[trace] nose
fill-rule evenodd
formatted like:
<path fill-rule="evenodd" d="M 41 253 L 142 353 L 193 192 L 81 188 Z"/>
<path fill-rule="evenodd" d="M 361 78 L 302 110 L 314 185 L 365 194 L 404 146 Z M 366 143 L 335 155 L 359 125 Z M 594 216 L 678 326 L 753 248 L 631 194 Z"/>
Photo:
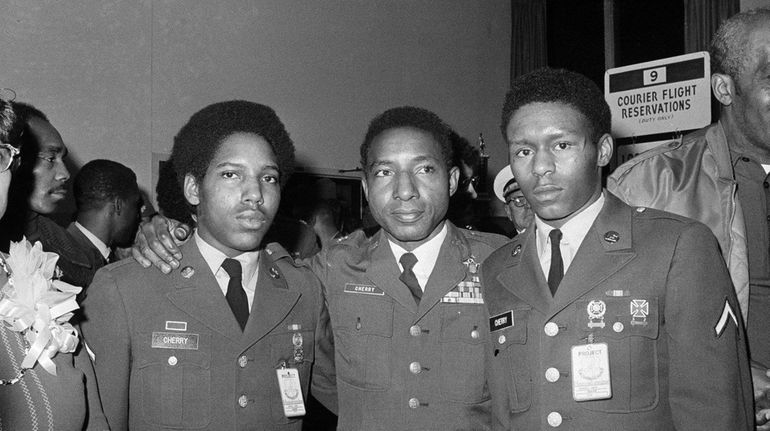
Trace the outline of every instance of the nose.
<path fill-rule="evenodd" d="M 415 187 L 413 175 L 408 172 L 402 172 L 396 175 L 394 187 L 394 198 L 396 198 L 405 201 L 417 196 L 418 196 L 417 188 Z"/>
<path fill-rule="evenodd" d="M 554 173 L 555 166 L 551 152 L 546 150 L 547 151 L 538 151 L 534 153 L 532 164 L 532 173 L 536 176 L 540 177 Z"/>
<path fill-rule="evenodd" d="M 253 179 L 248 179 L 244 181 L 243 201 L 247 204 L 252 207 L 261 206 L 263 202 L 262 183 L 258 177 Z"/>
<path fill-rule="evenodd" d="M 58 163 L 57 164 L 58 168 L 57 169 L 55 179 L 63 183 L 64 182 L 68 181 L 70 177 L 70 173 L 66 166 L 66 164 L 62 161 Z"/>

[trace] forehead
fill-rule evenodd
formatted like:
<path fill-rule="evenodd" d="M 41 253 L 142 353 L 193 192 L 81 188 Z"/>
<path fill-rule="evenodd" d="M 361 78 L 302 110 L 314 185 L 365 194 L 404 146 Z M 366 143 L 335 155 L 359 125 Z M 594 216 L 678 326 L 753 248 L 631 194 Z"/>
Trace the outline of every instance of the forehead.
<path fill-rule="evenodd" d="M 209 164 L 209 168 L 213 168 L 219 165 L 232 163 L 254 167 L 278 167 L 277 158 L 270 144 L 262 136 L 252 133 L 237 132 L 230 135 L 223 139 Z"/>
<path fill-rule="evenodd" d="M 589 126 L 587 118 L 573 106 L 560 102 L 534 102 L 522 106 L 513 113 L 506 129 L 509 140 L 513 142 L 534 135 L 547 137 L 551 136 L 555 137 L 566 133 L 587 134 Z"/>
<path fill-rule="evenodd" d="M 370 163 L 381 163 L 385 161 L 393 162 L 397 158 L 405 157 L 441 160 L 443 155 L 439 144 L 430 133 L 419 129 L 408 127 L 400 127 L 386 130 L 382 132 L 373 139 L 368 151 L 368 158 Z"/>
<path fill-rule="evenodd" d="M 747 43 L 749 47 L 748 51 L 749 55 L 747 57 L 749 67 L 749 72 L 751 73 L 757 70 L 763 70 L 770 67 L 770 21 L 764 21 L 761 23 L 756 24 L 747 37 Z"/>
<path fill-rule="evenodd" d="M 49 122 L 36 117 L 30 117 L 28 120 L 29 129 L 34 136 L 39 145 L 38 151 L 45 151 L 55 153 L 66 153 L 67 149 L 59 133 Z"/>

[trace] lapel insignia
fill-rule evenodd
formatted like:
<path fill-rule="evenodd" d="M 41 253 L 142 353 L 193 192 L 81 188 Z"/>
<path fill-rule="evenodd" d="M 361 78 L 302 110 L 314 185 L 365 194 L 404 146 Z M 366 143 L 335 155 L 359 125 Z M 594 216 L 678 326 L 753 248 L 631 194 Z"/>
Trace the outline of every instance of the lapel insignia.
<path fill-rule="evenodd" d="M 479 264 L 474 260 L 473 256 L 472 256 L 462 263 L 466 265 L 470 274 L 476 274 L 478 270 Z"/>
<path fill-rule="evenodd" d="M 587 311 L 590 321 L 588 325 L 589 328 L 597 328 L 595 327 L 603 328 L 605 327 L 604 318 L 606 311 L 606 305 L 604 301 L 600 300 L 591 300 L 587 306 Z"/>
<path fill-rule="evenodd" d="M 182 277 L 190 279 L 188 278 L 190 278 L 194 275 L 195 271 L 192 267 L 188 266 L 184 266 L 186 267 L 182 268 L 181 273 Z"/>
<path fill-rule="evenodd" d="M 293 354 L 293 358 L 295 363 L 302 363 L 304 359 L 303 344 L 303 338 L 301 332 L 295 332 L 292 336 Z"/>
<path fill-rule="evenodd" d="M 617 232 L 613 231 L 609 231 L 604 234 L 604 240 L 609 243 L 617 243 L 620 238 L 620 236 Z"/>
<path fill-rule="evenodd" d="M 513 249 L 511 253 L 512 256 L 516 256 L 521 253 L 521 248 L 522 248 L 520 244 L 517 244 Z"/>
<path fill-rule="evenodd" d="M 280 278 L 280 274 L 279 273 L 276 269 L 275 267 L 270 267 L 269 273 L 270 271 L 270 276 L 274 279 L 278 279 Z"/>
<path fill-rule="evenodd" d="M 647 324 L 647 317 L 649 313 L 649 304 L 647 300 L 641 299 L 633 299 L 630 303 L 630 313 L 632 317 L 631 324 L 633 326 L 639 325 L 646 326 Z"/>

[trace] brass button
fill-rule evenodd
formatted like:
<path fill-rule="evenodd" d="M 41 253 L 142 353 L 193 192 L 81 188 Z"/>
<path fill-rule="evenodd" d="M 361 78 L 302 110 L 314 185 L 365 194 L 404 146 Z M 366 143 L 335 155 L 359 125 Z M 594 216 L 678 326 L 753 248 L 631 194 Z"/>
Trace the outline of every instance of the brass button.
<path fill-rule="evenodd" d="M 173 356 L 170 356 L 168 359 L 168 364 L 171 366 L 175 366 L 178 362 L 178 361 L 177 357 Z"/>
<path fill-rule="evenodd" d="M 557 412 L 550 412 L 547 417 L 547 421 L 550 426 L 555 428 L 560 426 L 561 425 L 563 420 L 561 415 Z"/>
<path fill-rule="evenodd" d="M 419 400 L 416 398 L 410 398 L 408 402 L 409 407 L 412 409 L 417 409 L 419 406 Z"/>
<path fill-rule="evenodd" d="M 559 329 L 557 324 L 553 322 L 548 322 L 544 327 L 544 331 L 547 336 L 552 337 L 556 336 L 559 332 Z"/>
<path fill-rule="evenodd" d="M 421 334 L 421 330 L 420 326 L 416 325 L 414 325 L 410 327 L 410 335 L 413 335 L 411 336 L 416 337 L 420 335 Z"/>
<path fill-rule="evenodd" d="M 245 368 L 247 366 L 248 362 L 248 358 L 244 355 L 245 356 L 240 356 L 238 359 L 238 364 L 241 368 Z"/>
<path fill-rule="evenodd" d="M 559 380 L 560 376 L 560 372 L 555 368 L 552 367 L 547 369 L 545 373 L 545 377 L 547 381 L 553 383 Z"/>
<path fill-rule="evenodd" d="M 248 404 L 248 399 L 245 395 L 241 395 L 238 399 L 238 403 L 240 407 L 245 408 Z"/>
<path fill-rule="evenodd" d="M 471 338 L 474 339 L 478 339 L 480 335 L 478 330 L 472 330 L 471 333 Z"/>
<path fill-rule="evenodd" d="M 412 362 L 409 366 L 409 368 L 410 372 L 414 374 L 418 374 L 420 373 L 422 369 L 420 363 L 418 362 Z"/>

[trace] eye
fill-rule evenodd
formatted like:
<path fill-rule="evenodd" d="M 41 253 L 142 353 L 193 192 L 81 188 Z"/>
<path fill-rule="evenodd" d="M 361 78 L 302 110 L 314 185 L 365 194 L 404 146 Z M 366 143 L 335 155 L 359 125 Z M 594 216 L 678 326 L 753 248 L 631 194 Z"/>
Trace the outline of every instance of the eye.
<path fill-rule="evenodd" d="M 274 184 L 278 183 L 280 181 L 279 180 L 278 176 L 274 175 L 265 175 L 264 177 L 263 175 L 263 180 L 265 183 Z"/>
<path fill-rule="evenodd" d="M 437 170 L 436 169 L 434 166 L 430 165 L 426 165 L 424 166 L 423 166 L 418 169 L 418 173 L 422 173 L 429 174 L 433 173 Z"/>
<path fill-rule="evenodd" d="M 51 165 L 52 165 L 56 162 L 56 158 L 57 157 L 53 156 L 37 155 L 39 159 L 44 161 Z"/>
<path fill-rule="evenodd" d="M 380 177 L 391 176 L 393 172 L 387 169 L 378 169 L 373 172 L 373 175 L 376 177 Z"/>
<path fill-rule="evenodd" d="M 527 157 L 531 155 L 532 154 L 532 150 L 528 148 L 521 148 L 517 150 L 512 154 L 516 157 Z"/>
<path fill-rule="evenodd" d="M 227 179 L 236 179 L 238 176 L 236 172 L 232 171 L 225 171 L 220 174 L 222 178 Z"/>
<path fill-rule="evenodd" d="M 566 142 L 558 142 L 555 147 L 559 150 L 563 150 L 568 149 L 571 145 L 570 143 Z"/>

